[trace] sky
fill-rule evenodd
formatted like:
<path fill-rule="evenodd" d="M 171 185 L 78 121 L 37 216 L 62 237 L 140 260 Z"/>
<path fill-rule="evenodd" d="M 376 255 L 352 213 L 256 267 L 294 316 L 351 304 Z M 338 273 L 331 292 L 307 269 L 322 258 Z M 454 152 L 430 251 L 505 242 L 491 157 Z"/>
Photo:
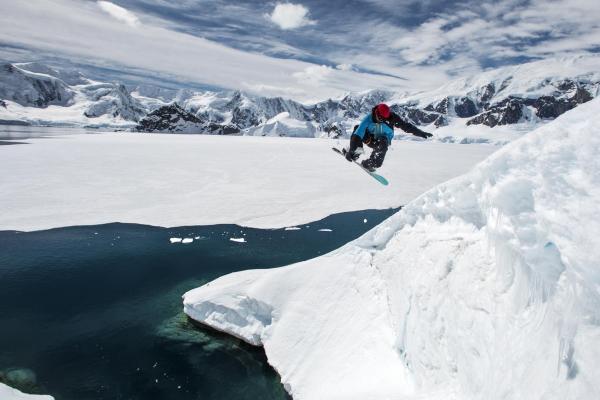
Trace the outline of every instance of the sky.
<path fill-rule="evenodd" d="M 281 96 L 308 102 L 339 96 L 347 92 L 382 88 L 398 91 L 413 91 L 433 89 L 452 79 L 475 74 L 488 69 L 561 55 L 600 51 L 600 0 L 499 0 L 493 1 L 413 0 L 307 0 L 287 2 L 267 1 L 182 0 L 178 1 L 156 0 L 34 0 L 24 1 L 0 0 L 0 60 L 14 62 L 39 61 L 57 65 L 73 65 L 105 78 L 175 87 L 239 89 L 270 96 Z"/>

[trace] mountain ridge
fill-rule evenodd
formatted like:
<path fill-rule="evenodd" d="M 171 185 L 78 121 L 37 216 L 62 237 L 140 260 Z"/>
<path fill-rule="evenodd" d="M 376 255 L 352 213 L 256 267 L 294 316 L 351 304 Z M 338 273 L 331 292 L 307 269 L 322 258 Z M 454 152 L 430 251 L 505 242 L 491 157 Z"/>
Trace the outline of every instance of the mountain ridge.
<path fill-rule="evenodd" d="M 55 68 L 39 63 L 2 64 L 0 70 L 0 120 L 39 125 L 66 125 L 96 127 L 125 128 L 140 132 L 161 132 L 211 134 L 268 135 L 298 136 L 297 127 L 307 126 L 304 136 L 315 137 L 332 137 L 347 136 L 357 122 L 377 103 L 386 102 L 400 115 L 412 123 L 430 131 L 449 126 L 460 129 L 476 125 L 491 127 L 517 124 L 534 126 L 557 117 L 567 111 L 598 96 L 600 85 L 600 55 L 580 55 L 538 61 L 487 71 L 471 77 L 454 80 L 435 90 L 410 94 L 377 89 L 359 93 L 349 93 L 339 99 L 329 99 L 312 104 L 305 104 L 281 97 L 263 97 L 238 90 L 222 92 L 162 89 L 145 85 L 129 88 L 118 82 L 112 83 L 94 81 L 73 70 Z M 272 125 L 272 120 L 278 116 L 278 129 Z"/>

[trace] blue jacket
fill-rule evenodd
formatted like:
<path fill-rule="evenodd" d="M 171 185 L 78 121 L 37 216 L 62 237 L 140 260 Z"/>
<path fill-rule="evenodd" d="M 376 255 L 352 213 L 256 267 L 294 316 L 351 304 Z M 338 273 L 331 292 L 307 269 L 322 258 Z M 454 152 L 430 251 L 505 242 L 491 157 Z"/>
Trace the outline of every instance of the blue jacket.
<path fill-rule="evenodd" d="M 367 132 L 370 134 L 374 135 L 375 139 L 379 139 L 380 137 L 385 136 L 388 141 L 388 145 L 391 145 L 394 136 L 394 132 L 392 127 L 386 123 L 382 122 L 378 123 L 374 121 L 373 117 L 373 113 L 369 113 L 362 121 L 354 133 L 359 136 L 362 140 Z"/>
<path fill-rule="evenodd" d="M 402 119 L 399 115 L 394 112 L 391 113 L 389 117 L 381 122 L 377 123 L 374 116 L 375 108 L 373 108 L 372 112 L 365 117 L 353 134 L 359 136 L 362 141 L 366 133 L 372 134 L 377 139 L 383 136 L 387 137 L 388 145 L 391 145 L 394 135 L 394 128 L 396 127 L 401 129 L 408 133 L 424 138 L 432 137 L 432 135 L 421 130 L 414 125 Z"/>

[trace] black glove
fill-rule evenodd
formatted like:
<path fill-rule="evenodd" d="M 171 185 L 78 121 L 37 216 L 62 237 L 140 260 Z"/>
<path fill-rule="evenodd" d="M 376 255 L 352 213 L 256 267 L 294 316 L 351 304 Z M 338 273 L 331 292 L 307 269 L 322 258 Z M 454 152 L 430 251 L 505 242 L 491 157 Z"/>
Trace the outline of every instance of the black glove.
<path fill-rule="evenodd" d="M 427 132 L 422 131 L 419 133 L 415 133 L 415 136 L 421 137 L 425 139 L 426 139 L 433 136 L 431 133 L 427 133 Z"/>

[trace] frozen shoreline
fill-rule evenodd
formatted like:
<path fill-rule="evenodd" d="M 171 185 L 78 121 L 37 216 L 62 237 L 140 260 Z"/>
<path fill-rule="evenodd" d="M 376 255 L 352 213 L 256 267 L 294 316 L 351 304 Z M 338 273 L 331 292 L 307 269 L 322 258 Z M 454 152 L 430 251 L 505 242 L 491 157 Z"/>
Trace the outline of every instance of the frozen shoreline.
<path fill-rule="evenodd" d="M 154 135 L 127 133 L 102 133 L 21 139 L 29 144 L 0 147 L 0 167 L 5 172 L 1 179 L 0 206 L 6 211 L 0 215 L 0 230 L 30 231 L 64 226 L 100 224 L 113 222 L 138 223 L 166 227 L 228 223 L 257 228 L 277 228 L 297 225 L 320 219 L 335 213 L 365 209 L 383 209 L 397 207 L 408 202 L 431 187 L 465 172 L 498 148 L 490 145 L 457 145 L 431 142 L 395 141 L 380 172 L 392 183 L 388 188 L 379 185 L 354 166 L 343 161 L 331 151 L 331 146 L 345 146 L 346 140 L 265 137 L 184 135 Z"/>

